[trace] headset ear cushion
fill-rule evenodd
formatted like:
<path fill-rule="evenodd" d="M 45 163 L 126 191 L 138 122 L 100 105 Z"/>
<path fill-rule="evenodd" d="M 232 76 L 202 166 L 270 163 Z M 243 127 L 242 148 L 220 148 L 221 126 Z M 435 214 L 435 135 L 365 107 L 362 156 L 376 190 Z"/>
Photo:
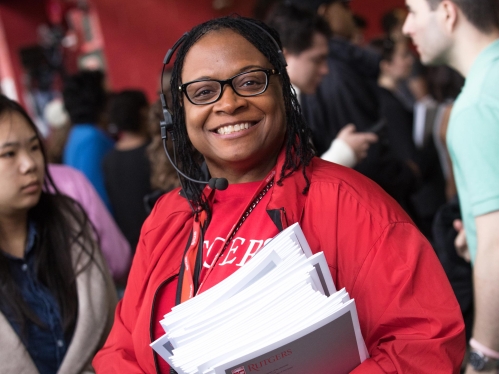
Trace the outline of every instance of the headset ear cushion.
<path fill-rule="evenodd" d="M 173 120 L 172 113 L 165 107 L 163 107 L 163 114 L 165 122 L 165 127 L 167 131 L 172 131 L 173 129 Z"/>

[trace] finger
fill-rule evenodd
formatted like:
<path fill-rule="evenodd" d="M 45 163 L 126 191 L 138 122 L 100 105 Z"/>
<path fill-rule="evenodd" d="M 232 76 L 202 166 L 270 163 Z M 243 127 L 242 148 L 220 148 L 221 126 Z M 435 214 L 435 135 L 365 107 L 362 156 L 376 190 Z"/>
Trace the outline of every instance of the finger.
<path fill-rule="evenodd" d="M 455 239 L 456 246 L 463 247 L 467 246 L 466 235 L 465 231 L 461 229 Z"/>
<path fill-rule="evenodd" d="M 369 143 L 369 144 L 374 143 L 378 141 L 378 136 L 376 134 L 372 133 L 365 133 L 364 136 L 364 140 Z"/>
<path fill-rule="evenodd" d="M 347 125 L 341 129 L 337 136 L 337 138 L 345 140 L 346 142 L 350 144 L 350 142 L 355 130 L 353 126 L 351 125 Z"/>
<path fill-rule="evenodd" d="M 356 130 L 355 126 L 353 124 L 349 124 L 345 126 L 341 131 L 343 133 L 354 133 Z"/>
<path fill-rule="evenodd" d="M 353 131 L 356 131 L 356 126 L 352 123 L 347 124 L 345 127 L 347 127 L 353 129 Z"/>
<path fill-rule="evenodd" d="M 462 220 L 458 219 L 455 219 L 453 222 L 453 226 L 456 231 L 459 231 L 463 229 L 463 225 Z"/>

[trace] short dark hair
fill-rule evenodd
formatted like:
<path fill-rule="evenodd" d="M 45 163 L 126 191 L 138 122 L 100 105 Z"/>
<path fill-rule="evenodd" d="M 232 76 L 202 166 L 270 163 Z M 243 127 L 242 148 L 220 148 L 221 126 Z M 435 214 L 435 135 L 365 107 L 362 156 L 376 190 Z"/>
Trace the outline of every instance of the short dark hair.
<path fill-rule="evenodd" d="M 303 192 L 308 191 L 310 183 L 305 171 L 314 155 L 314 151 L 310 141 L 310 131 L 306 124 L 284 64 L 273 41 L 264 33 L 259 31 L 259 27 L 267 31 L 282 49 L 281 41 L 277 32 L 260 21 L 234 15 L 211 20 L 195 27 L 191 30 L 178 50 L 172 73 L 171 81 L 173 105 L 173 134 L 176 140 L 175 145 L 180 167 L 184 173 L 198 179 L 203 177 L 199 155 L 193 146 L 187 134 L 182 92 L 177 89 L 182 83 L 181 74 L 187 53 L 196 42 L 205 35 L 215 31 L 230 30 L 242 36 L 264 55 L 275 69 L 279 71 L 279 76 L 281 80 L 286 122 L 286 132 L 284 143 L 286 153 L 284 165 L 278 173 L 277 185 L 282 185 L 282 180 L 301 169 L 307 185 Z M 206 199 L 200 190 L 198 184 L 182 178 L 187 193 L 195 204 L 210 212 Z"/>
<path fill-rule="evenodd" d="M 365 30 L 368 26 L 368 21 L 363 17 L 357 14 L 353 14 L 353 19 L 355 24 L 358 29 Z"/>
<path fill-rule="evenodd" d="M 398 13 L 399 9 L 393 9 L 383 14 L 381 20 L 381 26 L 383 31 L 386 35 L 390 36 L 392 32 L 395 28 L 400 22 L 400 20 L 398 16 L 397 15 L 397 11 Z"/>
<path fill-rule="evenodd" d="M 114 95 L 110 101 L 108 118 L 110 123 L 116 126 L 116 128 L 120 131 L 140 132 L 144 126 L 143 115 L 141 114 L 141 110 L 149 106 L 147 99 L 143 91 L 137 90 L 124 90 Z"/>
<path fill-rule="evenodd" d="M 342 2 L 347 3 L 351 0 L 285 0 L 284 2 L 287 4 L 294 5 L 302 9 L 309 9 L 315 12 L 316 12 L 321 5 L 324 4 L 328 5 L 337 2 Z"/>
<path fill-rule="evenodd" d="M 389 38 L 379 38 L 371 40 L 369 47 L 375 51 L 380 54 L 382 61 L 388 61 L 388 62 L 392 61 L 395 50 L 395 42 Z"/>
<path fill-rule="evenodd" d="M 283 47 L 293 54 L 298 54 L 308 49 L 312 46 L 314 34 L 318 33 L 328 38 L 332 35 L 329 25 L 325 19 L 313 12 L 307 9 L 301 9 L 293 5 L 282 4 L 272 11 L 266 22 L 269 26 L 274 28 L 279 33 Z"/>
<path fill-rule="evenodd" d="M 64 82 L 63 93 L 64 104 L 71 120 L 72 124 L 85 123 L 94 123 L 98 122 L 100 116 L 105 109 L 106 99 L 106 93 L 104 89 L 104 74 L 100 71 L 83 71 L 66 78 Z"/>
<path fill-rule="evenodd" d="M 485 33 L 489 33 L 495 29 L 499 29 L 499 0 L 450 0 L 459 7 L 471 24 L 475 26 L 479 30 Z M 427 0 L 430 6 L 430 8 L 434 10 L 440 4 L 442 0 Z"/>

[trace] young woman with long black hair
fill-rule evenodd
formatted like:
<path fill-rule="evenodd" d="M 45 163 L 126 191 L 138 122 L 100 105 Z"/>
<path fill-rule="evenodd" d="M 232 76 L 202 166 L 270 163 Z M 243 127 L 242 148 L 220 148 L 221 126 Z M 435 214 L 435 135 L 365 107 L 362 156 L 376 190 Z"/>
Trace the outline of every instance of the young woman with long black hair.
<path fill-rule="evenodd" d="M 73 373 L 92 372 L 91 359 L 105 339 L 112 323 L 116 296 L 113 283 L 95 240 L 93 229 L 80 205 L 68 197 L 60 194 L 47 171 L 46 158 L 41 140 L 34 123 L 20 105 L 0 94 L 0 373 Z"/>

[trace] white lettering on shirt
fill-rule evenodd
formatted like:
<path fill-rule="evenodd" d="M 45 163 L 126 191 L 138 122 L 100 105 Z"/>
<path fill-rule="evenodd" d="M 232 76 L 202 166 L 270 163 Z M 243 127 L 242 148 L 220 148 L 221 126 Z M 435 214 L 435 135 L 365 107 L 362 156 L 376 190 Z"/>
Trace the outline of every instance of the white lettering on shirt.
<path fill-rule="evenodd" d="M 225 259 L 220 258 L 219 266 L 232 265 L 239 267 L 243 266 L 247 262 L 257 253 L 259 252 L 261 248 L 270 242 L 272 238 L 264 240 L 252 239 L 248 239 L 240 237 L 237 237 L 232 240 L 231 247 L 226 252 Z M 214 247 L 217 252 L 223 244 L 225 239 L 220 237 L 216 237 L 211 244 L 208 240 L 204 240 L 205 258 L 209 259 Z M 213 258 L 211 264 L 205 260 L 203 264 L 203 268 L 210 268 L 214 265 L 213 262 L 217 259 Z"/>
<path fill-rule="evenodd" d="M 263 245 L 264 240 L 250 240 L 250 245 L 249 245 L 247 250 L 240 263 L 237 264 L 239 267 L 244 265 L 248 260 L 248 259 L 253 257 L 259 250 Z M 257 248 L 253 251 L 253 246 L 254 248 L 255 244 L 258 244 Z"/>
<path fill-rule="evenodd" d="M 239 244 L 244 244 L 245 240 L 246 239 L 238 237 L 234 239 L 233 239 L 231 247 L 227 253 L 227 254 L 223 262 L 219 264 L 221 265 L 219 266 L 223 266 L 227 264 L 232 264 L 236 258 L 236 256 L 234 256 L 230 261 L 228 260 L 229 256 L 233 253 L 234 255 L 239 247 L 240 246 L 235 246 L 236 241 L 238 240 L 242 243 Z"/>
<path fill-rule="evenodd" d="M 224 238 L 218 237 L 217 236 L 211 245 L 209 245 L 209 241 L 207 240 L 204 241 L 204 245 L 207 249 L 206 257 L 209 257 L 211 251 L 215 245 L 216 242 L 219 241 L 224 242 Z M 213 262 L 212 264 L 209 264 L 205 261 L 203 265 L 203 267 L 207 268 L 211 268 L 213 266 Z M 215 258 L 212 260 L 214 261 L 217 259 Z"/>

